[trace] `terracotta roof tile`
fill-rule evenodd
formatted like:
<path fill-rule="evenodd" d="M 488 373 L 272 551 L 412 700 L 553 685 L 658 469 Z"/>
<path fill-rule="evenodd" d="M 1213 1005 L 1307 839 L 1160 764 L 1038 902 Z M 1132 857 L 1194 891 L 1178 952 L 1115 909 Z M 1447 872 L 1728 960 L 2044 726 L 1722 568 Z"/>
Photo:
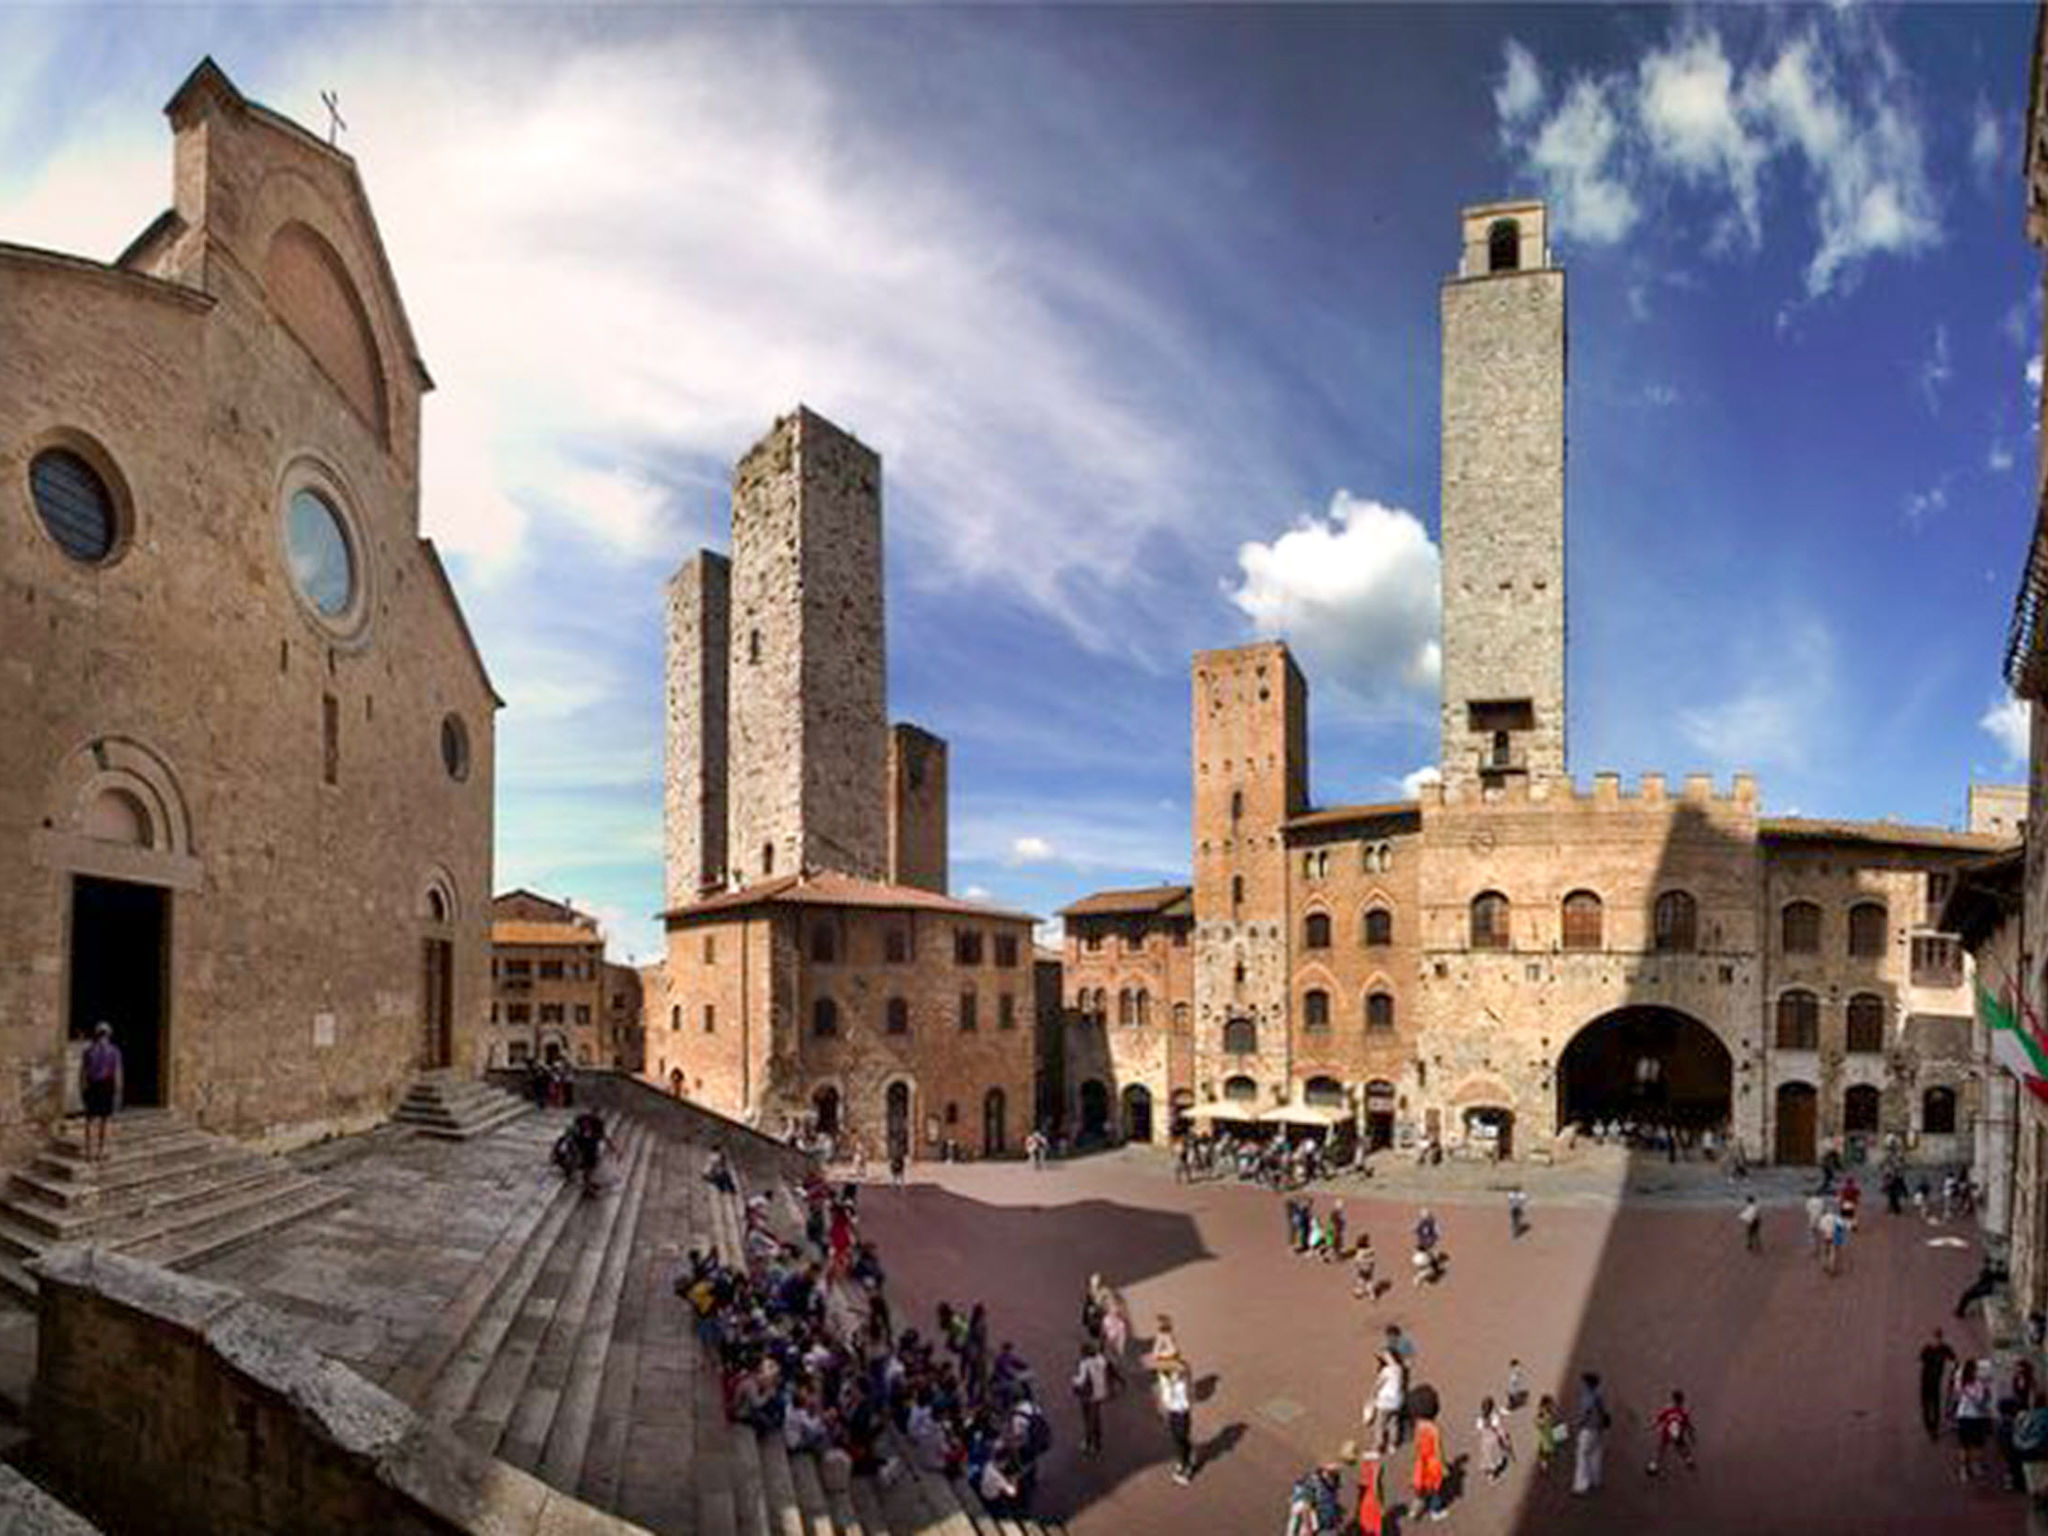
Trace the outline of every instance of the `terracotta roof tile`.
<path fill-rule="evenodd" d="M 1105 915 L 1147 915 L 1160 913 L 1191 899 L 1192 891 L 1188 885 L 1171 884 L 1136 888 L 1103 890 L 1083 897 L 1059 910 L 1062 917 L 1079 917 Z"/>
<path fill-rule="evenodd" d="M 602 945 L 603 937 L 598 929 L 570 923 L 507 920 L 493 923 L 491 929 L 493 945 Z"/>
<path fill-rule="evenodd" d="M 1973 853 L 1994 853 L 2008 847 L 2013 840 L 2000 834 L 1969 832 L 1883 821 L 1876 822 L 1797 817 L 1760 818 L 1757 827 L 1760 840 L 1844 841 L 1910 847 L 1944 849 Z"/>
<path fill-rule="evenodd" d="M 1313 810 L 1283 822 L 1283 830 L 1291 831 L 1324 828 L 1359 822 L 1406 818 L 1414 818 L 1419 824 L 1420 808 L 1417 801 L 1341 805 Z"/>
<path fill-rule="evenodd" d="M 685 919 L 765 905 L 796 905 L 829 906 L 891 910 L 943 912 L 966 916 L 1034 921 L 1030 914 L 965 901 L 924 889 L 873 881 L 832 871 L 824 871 L 802 876 L 784 876 L 666 911 L 660 915 L 667 920 Z"/>

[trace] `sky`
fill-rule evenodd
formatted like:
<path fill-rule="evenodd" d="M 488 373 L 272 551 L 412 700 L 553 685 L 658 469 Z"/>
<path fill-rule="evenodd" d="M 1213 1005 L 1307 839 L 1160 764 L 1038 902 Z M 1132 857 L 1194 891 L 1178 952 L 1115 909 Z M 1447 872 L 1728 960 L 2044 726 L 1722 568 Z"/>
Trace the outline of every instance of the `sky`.
<path fill-rule="evenodd" d="M 884 460 L 890 711 L 950 740 L 953 890 L 1048 916 L 1089 889 L 1185 878 L 1189 839 L 1189 653 L 1277 634 L 1290 641 L 1311 682 L 1311 793 L 1319 805 L 1400 797 L 1436 757 L 1439 285 L 1455 268 L 1462 205 L 1540 195 L 1569 287 L 1569 758 L 1574 775 L 1754 771 L 1768 812 L 1959 823 L 1968 783 L 2024 777 L 2024 723 L 1998 676 L 2005 626 L 2032 519 L 2041 372 L 2041 266 L 2022 234 L 2021 158 L 2031 7 L 1816 7 L 496 7 L 0 7 L 0 239 L 110 259 L 170 200 L 170 143 L 160 104 L 209 52 L 248 95 L 317 128 L 334 90 L 427 366 L 422 526 L 442 550 L 498 690 L 496 882 L 566 896 L 603 917 L 619 954 L 659 953 L 663 582 L 694 549 L 727 545 L 730 464 L 799 401 L 876 448 Z"/>

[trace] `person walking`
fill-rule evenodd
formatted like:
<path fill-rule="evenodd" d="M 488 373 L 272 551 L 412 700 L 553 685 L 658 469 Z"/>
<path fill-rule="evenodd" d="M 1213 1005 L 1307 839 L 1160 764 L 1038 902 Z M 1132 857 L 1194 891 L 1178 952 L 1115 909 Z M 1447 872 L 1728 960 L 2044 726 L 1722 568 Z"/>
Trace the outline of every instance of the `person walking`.
<path fill-rule="evenodd" d="M 1603 1481 L 1604 1436 L 1613 1423 L 1601 1390 L 1601 1378 L 1597 1372 L 1586 1372 L 1582 1374 L 1577 1411 L 1575 1415 L 1575 1456 L 1572 1494 L 1583 1497 L 1597 1490 Z"/>
<path fill-rule="evenodd" d="M 1658 1413 L 1653 1426 L 1654 1443 L 1651 1458 L 1646 1469 L 1650 1476 L 1659 1475 L 1663 1459 L 1668 1455 L 1676 1455 L 1689 1470 L 1696 1470 L 1694 1455 L 1695 1426 L 1686 1406 L 1684 1391 L 1674 1389 L 1666 1406 Z"/>
<path fill-rule="evenodd" d="M 1385 1529 L 1380 1457 L 1378 1451 L 1367 1449 L 1358 1460 L 1358 1482 L 1359 1486 L 1358 1527 L 1361 1536 L 1382 1536 Z"/>
<path fill-rule="evenodd" d="M 1754 1192 L 1745 1195 L 1738 1217 L 1743 1230 L 1745 1247 L 1748 1252 L 1759 1254 L 1762 1250 L 1760 1229 L 1761 1225 L 1760 1205 Z"/>
<path fill-rule="evenodd" d="M 1482 1398 L 1476 1425 L 1478 1461 L 1490 1481 L 1498 1481 L 1506 1472 L 1513 1459 L 1513 1446 L 1504 1415 L 1491 1396 Z"/>
<path fill-rule="evenodd" d="M 1083 1422 L 1082 1455 L 1091 1458 L 1100 1456 L 1103 1443 L 1103 1405 L 1109 1394 L 1109 1371 L 1100 1346 L 1092 1337 L 1081 1344 L 1080 1358 L 1072 1380 L 1072 1387 L 1080 1406 Z"/>
<path fill-rule="evenodd" d="M 1527 1196 L 1518 1182 L 1508 1193 L 1507 1198 L 1512 1240 L 1519 1240 L 1528 1230 L 1526 1215 Z"/>
<path fill-rule="evenodd" d="M 1443 1489 L 1445 1470 L 1440 1430 L 1433 1416 L 1426 1414 L 1418 1417 L 1415 1425 L 1413 1487 L 1421 1512 L 1434 1522 L 1447 1518 L 1448 1512 L 1443 1503 Z"/>
<path fill-rule="evenodd" d="M 1508 1412 L 1514 1412 L 1526 1405 L 1529 1396 L 1523 1366 L 1519 1358 L 1511 1358 L 1507 1369 L 1504 1406 Z"/>
<path fill-rule="evenodd" d="M 1377 1356 L 1374 1388 L 1363 1417 L 1366 1424 L 1373 1433 L 1375 1455 L 1388 1456 L 1400 1441 L 1401 1421 L 1407 1395 L 1405 1366 L 1397 1354 L 1387 1348 Z"/>
<path fill-rule="evenodd" d="M 85 1050 L 81 1064 L 81 1092 L 86 1120 L 85 1146 L 88 1160 L 106 1160 L 110 1123 L 122 1095 L 124 1071 L 121 1050 L 114 1042 L 111 1024 L 103 1020 L 95 1024 L 91 1043 Z"/>
<path fill-rule="evenodd" d="M 1332 1262 L 1340 1261 L 1344 1257 L 1347 1234 L 1347 1221 L 1343 1199 L 1336 1198 L 1327 1217 L 1330 1234 L 1330 1245 L 1327 1257 Z"/>
<path fill-rule="evenodd" d="M 1823 1266 L 1830 1278 L 1840 1275 L 1850 1225 L 1839 1210 L 1830 1209 L 1822 1216 Z"/>
<path fill-rule="evenodd" d="M 1823 1222 L 1827 1205 L 1824 1195 L 1817 1191 L 1809 1194 L 1804 1203 L 1811 1255 L 1817 1259 L 1824 1259 L 1825 1242 L 1823 1234 Z"/>
<path fill-rule="evenodd" d="M 1428 1207 L 1420 1211 L 1415 1231 L 1414 1283 L 1418 1288 L 1427 1280 L 1433 1282 L 1439 1277 L 1439 1249 L 1440 1233 L 1436 1219 Z"/>
<path fill-rule="evenodd" d="M 889 1168 L 892 1187 L 900 1192 L 906 1190 L 906 1177 L 907 1155 L 900 1142 L 891 1146 Z"/>
<path fill-rule="evenodd" d="M 1940 1437 L 1949 1373 L 1956 1364 L 1957 1356 L 1945 1339 L 1941 1329 L 1935 1328 L 1929 1341 L 1919 1352 L 1919 1400 L 1922 1422 L 1930 1441 Z"/>
<path fill-rule="evenodd" d="M 1564 1423 L 1554 1398 L 1546 1393 L 1539 1399 L 1535 1413 L 1533 1431 L 1536 1442 L 1536 1464 L 1538 1475 L 1547 1477 L 1551 1465 L 1570 1436 L 1569 1426 Z"/>
<path fill-rule="evenodd" d="M 1180 1486 L 1190 1485 L 1195 1470 L 1192 1439 L 1192 1402 L 1190 1372 L 1185 1361 L 1176 1356 L 1163 1363 L 1157 1379 L 1157 1400 L 1175 1452 L 1175 1463 L 1171 1475 L 1173 1482 Z"/>
<path fill-rule="evenodd" d="M 1973 1359 L 1963 1362 L 1957 1380 L 1953 1413 L 1958 1447 L 1958 1479 L 1967 1484 L 1983 1477 L 1985 1469 L 1985 1447 L 1990 1441 L 1995 1409 L 1990 1371 L 1985 1364 Z"/>
<path fill-rule="evenodd" d="M 1353 1255 L 1354 1278 L 1353 1293 L 1355 1299 L 1373 1300 L 1377 1295 L 1376 1256 L 1369 1233 L 1361 1233 Z"/>

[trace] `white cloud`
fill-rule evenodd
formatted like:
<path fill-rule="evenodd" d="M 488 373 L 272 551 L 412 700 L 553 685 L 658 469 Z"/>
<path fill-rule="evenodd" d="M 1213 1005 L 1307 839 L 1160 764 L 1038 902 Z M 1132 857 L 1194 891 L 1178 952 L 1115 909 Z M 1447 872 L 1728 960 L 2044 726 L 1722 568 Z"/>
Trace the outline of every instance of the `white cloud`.
<path fill-rule="evenodd" d="M 1929 516 L 1946 511 L 1948 504 L 1947 480 L 1946 478 L 1929 487 L 1908 493 L 1904 500 L 1903 507 L 1908 523 L 1916 527 Z"/>
<path fill-rule="evenodd" d="M 2003 473 L 2011 470 L 2016 462 L 2014 453 L 2010 445 L 2001 438 L 1994 438 L 1987 452 L 1986 463 L 1987 469 L 1995 473 Z"/>
<path fill-rule="evenodd" d="M 1550 208 L 1552 227 L 1559 235 L 1591 245 L 1613 244 L 1625 237 L 1638 221 L 1640 206 L 1624 181 L 1618 159 L 1622 128 L 1611 103 L 1608 84 L 1583 77 L 1572 84 L 1555 114 L 1539 128 L 1526 150 L 1527 163 L 1541 183 Z"/>
<path fill-rule="evenodd" d="M 1496 109 L 1504 124 L 1519 124 L 1533 116 L 1543 104 L 1545 89 L 1540 68 L 1533 54 L 1517 40 L 1510 38 L 1505 45 L 1503 73 L 1493 93 Z"/>
<path fill-rule="evenodd" d="M 1811 619 L 1781 626 L 1769 658 L 1757 653 L 1738 671 L 1753 680 L 1719 704 L 1680 709 L 1677 722 L 1684 737 L 1718 769 L 1804 768 L 1815 744 L 1832 739 L 1824 728 L 1835 693 L 1835 648 L 1831 634 L 1820 621 Z"/>
<path fill-rule="evenodd" d="M 1970 163 L 1980 185 L 1988 189 L 1995 183 L 2003 153 L 2003 135 L 1998 117 L 1981 95 L 1975 103 L 1969 146 Z"/>
<path fill-rule="evenodd" d="M 2024 374 L 2025 383 L 2031 395 L 2038 401 L 2041 393 L 2043 381 L 2043 355 L 2038 352 L 2029 357 L 2025 365 Z"/>
<path fill-rule="evenodd" d="M 1921 365 L 1919 372 L 1919 385 L 1930 411 L 1939 414 L 1940 394 L 1953 379 L 1953 371 L 1948 334 L 1945 324 L 1936 323 L 1930 352 Z"/>
<path fill-rule="evenodd" d="M 2022 765 L 2029 761 L 2030 735 L 2029 707 L 2025 702 L 2009 694 L 2001 700 L 1992 704 L 1980 718 L 1978 724 L 1998 744 L 2008 762 Z"/>
<path fill-rule="evenodd" d="M 1676 404 L 1680 398 L 1679 391 L 1673 386 L 1661 382 L 1644 386 L 1643 397 L 1646 403 L 1654 407 L 1661 408 L 1669 407 Z"/>
<path fill-rule="evenodd" d="M 1062 918 L 1055 916 L 1037 922 L 1034 926 L 1033 939 L 1035 944 L 1042 948 L 1056 952 L 1063 948 L 1064 940 L 1064 923 Z"/>
<path fill-rule="evenodd" d="M 1400 783 L 1404 797 L 1412 799 L 1419 797 L 1423 785 L 1440 783 L 1442 779 L 1441 769 L 1436 764 L 1425 764 L 1402 776 Z"/>
<path fill-rule="evenodd" d="M 1018 864 L 1048 863 L 1057 857 L 1053 844 L 1043 837 L 1032 835 L 1014 837 L 1010 845 L 1009 861 Z"/>
<path fill-rule="evenodd" d="M 1759 175 L 1767 150 L 1741 118 L 1734 87 L 1735 75 L 1716 32 L 1703 29 L 1643 58 L 1639 68 L 1639 112 L 1651 153 L 1689 182 L 1725 185 L 1733 196 L 1742 232 L 1752 247 L 1760 240 Z"/>
<path fill-rule="evenodd" d="M 987 887 L 977 884 L 972 884 L 960 893 L 962 899 L 967 901 L 988 903 L 994 900 L 993 894 Z"/>
<path fill-rule="evenodd" d="M 1228 594 L 1262 635 L 1285 637 L 1300 652 L 1311 675 L 1334 682 L 1364 702 L 1378 702 L 1435 688 L 1440 673 L 1439 618 L 1439 554 L 1426 529 L 1414 514 L 1338 491 L 1325 517 L 1308 517 L 1269 543 L 1246 543 L 1238 552 L 1241 580 Z"/>

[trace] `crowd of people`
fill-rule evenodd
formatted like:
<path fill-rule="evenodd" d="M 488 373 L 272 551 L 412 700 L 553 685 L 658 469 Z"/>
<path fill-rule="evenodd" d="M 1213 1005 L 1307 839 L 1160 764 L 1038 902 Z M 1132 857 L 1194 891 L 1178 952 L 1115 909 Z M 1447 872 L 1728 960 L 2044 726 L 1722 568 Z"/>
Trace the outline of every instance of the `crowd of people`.
<path fill-rule="evenodd" d="M 1278 1190 L 1298 1189 L 1318 1179 L 1364 1167 L 1353 1147 L 1335 1148 L 1318 1135 L 1255 1134 L 1219 1129 L 1209 1132 L 1191 1131 L 1175 1139 L 1173 1150 L 1175 1177 L 1184 1183 L 1230 1178 Z"/>
<path fill-rule="evenodd" d="M 804 1212 L 802 1238 L 779 1231 L 770 1196 L 755 1192 L 745 1202 L 741 1255 L 694 1249 L 675 1287 L 695 1313 L 698 1338 L 718 1362 L 728 1417 L 762 1434 L 779 1434 L 789 1452 L 820 1454 L 827 1484 L 857 1474 L 892 1482 L 909 1468 L 968 1481 L 995 1515 L 1028 1515 L 1040 1460 L 1051 1446 L 1051 1427 L 1039 1407 L 1031 1368 L 1008 1340 L 992 1344 L 987 1309 L 939 1304 L 931 1333 L 895 1325 L 879 1254 L 858 1231 L 859 1184 L 833 1186 L 816 1172 L 789 1190 Z M 705 1172 L 716 1188 L 737 1191 L 722 1155 Z"/>

